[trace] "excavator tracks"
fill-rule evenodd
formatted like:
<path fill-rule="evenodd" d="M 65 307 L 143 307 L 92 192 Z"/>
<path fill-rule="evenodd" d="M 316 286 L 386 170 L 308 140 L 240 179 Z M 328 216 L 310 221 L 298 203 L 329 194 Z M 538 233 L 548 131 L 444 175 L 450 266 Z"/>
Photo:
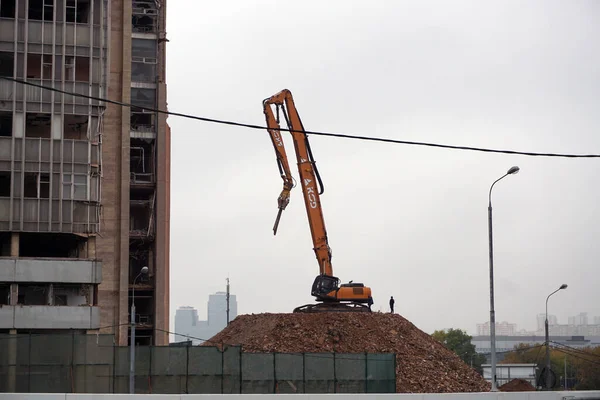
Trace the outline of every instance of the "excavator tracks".
<path fill-rule="evenodd" d="M 306 313 L 329 312 L 372 312 L 367 305 L 359 303 L 346 303 L 324 302 L 325 303 L 308 304 L 297 307 L 292 311 L 295 313 Z"/>

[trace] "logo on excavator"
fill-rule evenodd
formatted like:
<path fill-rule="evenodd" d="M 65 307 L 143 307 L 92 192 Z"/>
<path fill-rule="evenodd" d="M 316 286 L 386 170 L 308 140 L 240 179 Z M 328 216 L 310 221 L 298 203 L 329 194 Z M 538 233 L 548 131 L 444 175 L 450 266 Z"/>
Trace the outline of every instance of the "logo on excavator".
<path fill-rule="evenodd" d="M 279 131 L 274 130 L 273 132 L 273 136 L 275 140 L 276 144 L 276 146 L 280 147 L 283 145 L 281 136 L 279 132 Z"/>
<path fill-rule="evenodd" d="M 311 208 L 316 208 L 317 206 L 316 201 L 316 197 L 314 191 L 314 187 L 309 187 L 308 185 L 313 181 L 305 177 L 304 182 L 305 186 L 307 187 L 307 191 L 309 202 Z"/>

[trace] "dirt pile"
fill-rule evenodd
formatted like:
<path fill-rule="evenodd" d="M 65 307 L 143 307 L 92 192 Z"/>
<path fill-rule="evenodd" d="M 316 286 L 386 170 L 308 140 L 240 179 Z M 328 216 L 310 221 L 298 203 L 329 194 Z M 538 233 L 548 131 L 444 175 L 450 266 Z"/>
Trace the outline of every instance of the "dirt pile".
<path fill-rule="evenodd" d="M 536 388 L 532 384 L 525 380 L 516 378 L 498 387 L 499 390 L 505 392 L 515 392 L 532 391 L 536 391 Z"/>
<path fill-rule="evenodd" d="M 261 314 L 243 315 L 239 316 L 226 328 L 203 345 L 213 346 L 219 343 L 241 345 L 244 352 L 340 352 L 347 353 L 382 352 L 397 353 L 396 386 L 399 393 L 477 392 L 490 391 L 490 385 L 454 353 L 450 351 L 430 336 L 399 315 L 375 312 L 370 313 Z"/>

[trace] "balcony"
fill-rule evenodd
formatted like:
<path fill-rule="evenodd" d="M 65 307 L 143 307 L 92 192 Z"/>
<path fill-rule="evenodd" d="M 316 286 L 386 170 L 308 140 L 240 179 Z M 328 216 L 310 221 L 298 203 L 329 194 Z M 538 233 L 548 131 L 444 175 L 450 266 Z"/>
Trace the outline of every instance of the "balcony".
<path fill-rule="evenodd" d="M 100 326 L 100 309 L 96 306 L 27 306 L 23 305 L 11 306 L 4 305 L 0 307 L 0 329 L 98 329 Z"/>
<path fill-rule="evenodd" d="M 96 260 L 74 259 L 58 259 L 54 258 L 43 259 L 37 258 L 33 259 L 21 258 L 0 258 L 0 282 L 42 282 L 65 283 L 99 284 L 102 280 L 102 262 Z"/>

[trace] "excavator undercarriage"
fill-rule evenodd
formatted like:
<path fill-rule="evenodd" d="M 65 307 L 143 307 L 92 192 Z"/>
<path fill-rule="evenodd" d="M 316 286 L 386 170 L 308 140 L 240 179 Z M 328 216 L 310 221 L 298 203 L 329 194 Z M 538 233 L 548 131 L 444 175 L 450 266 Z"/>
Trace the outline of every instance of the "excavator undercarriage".
<path fill-rule="evenodd" d="M 372 312 L 367 305 L 361 303 L 349 302 L 321 302 L 323 303 L 308 304 L 297 307 L 292 311 L 295 313 L 305 313 L 328 312 Z"/>

